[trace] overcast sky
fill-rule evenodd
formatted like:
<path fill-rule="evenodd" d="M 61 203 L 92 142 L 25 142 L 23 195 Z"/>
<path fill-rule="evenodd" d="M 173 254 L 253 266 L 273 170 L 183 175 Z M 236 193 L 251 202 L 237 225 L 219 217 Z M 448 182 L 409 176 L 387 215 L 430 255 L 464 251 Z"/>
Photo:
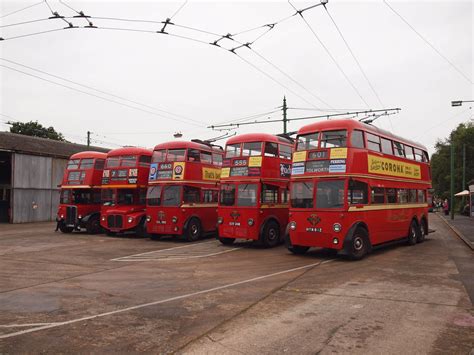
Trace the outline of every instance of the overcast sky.
<path fill-rule="evenodd" d="M 373 91 L 339 35 L 326 10 L 321 6 L 305 11 L 304 17 L 331 54 L 331 58 L 299 15 L 278 24 L 252 45 L 253 51 L 244 47 L 235 51 L 239 56 L 217 47 L 171 35 L 180 35 L 210 43 L 219 37 L 198 31 L 170 25 L 165 29 L 170 35 L 151 33 L 162 29 L 162 24 L 91 19 L 96 28 L 78 28 L 13 39 L 8 38 L 69 26 L 60 19 L 50 20 L 0 28 L 0 51 L 1 103 L 0 130 L 9 130 L 5 122 L 10 119 L 23 121 L 36 120 L 63 133 L 69 141 L 85 143 L 86 131 L 92 131 L 93 143 L 114 148 L 120 145 L 136 145 L 148 147 L 173 139 L 173 133 L 182 132 L 185 139 L 214 137 L 224 134 L 205 128 L 210 125 L 277 110 L 286 94 L 290 118 L 328 113 L 332 110 L 374 109 L 399 107 L 403 110 L 397 115 L 379 118 L 374 124 L 426 145 L 431 153 L 437 138 L 445 138 L 454 127 L 473 118 L 468 104 L 451 108 L 450 100 L 473 100 L 473 1 L 387 1 L 399 14 L 438 50 L 439 55 L 382 1 L 345 1 L 329 0 L 327 7 L 373 87 Z M 222 1 L 208 2 L 188 1 L 172 19 L 174 24 L 219 34 L 236 33 L 274 22 L 296 13 L 288 2 L 228 2 Z M 156 21 L 163 21 L 174 14 L 184 2 L 90 1 L 66 1 L 67 5 L 90 16 Z M 37 0 L 1 2 L 1 26 L 52 16 L 47 4 Z M 237 133 L 256 132 L 282 133 L 281 122 L 240 127 Z M 56 0 L 48 0 L 51 9 L 64 16 L 75 16 L 75 12 Z M 262 28 L 232 37 L 241 43 L 252 41 L 269 28 Z M 86 88 L 15 64 L 11 61 L 90 87 Z M 315 120 L 290 122 L 288 130 L 294 130 Z M 317 3 L 294 1 L 295 8 L 302 9 Z M 80 27 L 88 25 L 84 18 L 67 20 Z M 280 110 L 256 119 L 281 118 Z M 238 43 L 223 39 L 219 44 L 232 49 Z M 31 74 L 82 91 L 77 91 L 25 74 Z M 99 29 L 103 27 L 149 31 L 145 32 Z M 100 96 L 114 102 L 104 100 L 86 93 Z M 29 9 L 8 15 L 31 5 Z M 290 79 L 275 68 L 289 74 Z"/>

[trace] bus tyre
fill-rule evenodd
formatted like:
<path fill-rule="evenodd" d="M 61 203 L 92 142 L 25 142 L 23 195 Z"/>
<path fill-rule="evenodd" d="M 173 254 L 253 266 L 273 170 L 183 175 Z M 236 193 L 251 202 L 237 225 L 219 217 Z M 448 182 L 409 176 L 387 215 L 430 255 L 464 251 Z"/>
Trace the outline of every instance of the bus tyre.
<path fill-rule="evenodd" d="M 361 227 L 357 227 L 351 239 L 348 252 L 348 256 L 353 260 L 359 260 L 363 258 L 367 253 L 369 249 L 369 238 L 368 233 L 366 229 Z"/>
<path fill-rule="evenodd" d="M 424 219 L 421 220 L 421 225 L 420 232 L 419 236 L 417 240 L 417 243 L 421 243 L 424 242 L 425 238 L 426 237 L 428 233 L 428 229 L 426 220 Z"/>
<path fill-rule="evenodd" d="M 143 219 L 137 226 L 135 230 L 136 236 L 141 237 L 146 237 L 147 233 L 146 234 L 146 229 L 145 224 Z"/>
<path fill-rule="evenodd" d="M 408 237 L 408 245 L 415 245 L 420 237 L 421 232 L 418 224 L 415 219 L 411 221 Z"/>
<path fill-rule="evenodd" d="M 235 241 L 235 239 L 231 238 L 220 237 L 218 238 L 221 243 L 225 245 L 232 245 Z"/>
<path fill-rule="evenodd" d="M 71 232 L 75 229 L 72 227 L 67 227 L 64 223 L 63 221 L 61 224 L 60 222 L 59 228 L 62 233 L 73 233 Z"/>
<path fill-rule="evenodd" d="M 261 237 L 262 244 L 267 248 L 274 247 L 279 244 L 280 240 L 280 226 L 275 221 L 271 220 L 266 223 Z"/>
<path fill-rule="evenodd" d="M 98 216 L 94 216 L 90 218 L 86 224 L 86 230 L 88 234 L 97 234 L 99 233 L 101 229 L 100 225 L 99 218 Z"/>
<path fill-rule="evenodd" d="M 191 241 L 196 241 L 201 238 L 202 230 L 201 225 L 198 219 L 194 218 L 192 218 L 188 223 L 185 233 L 185 239 L 188 241 L 193 242 Z"/>

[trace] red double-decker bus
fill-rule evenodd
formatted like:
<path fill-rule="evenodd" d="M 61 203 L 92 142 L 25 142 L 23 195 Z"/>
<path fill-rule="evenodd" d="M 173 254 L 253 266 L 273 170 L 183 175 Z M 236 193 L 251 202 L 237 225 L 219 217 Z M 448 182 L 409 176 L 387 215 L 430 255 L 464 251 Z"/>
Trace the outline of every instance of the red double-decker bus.
<path fill-rule="evenodd" d="M 288 187 L 291 169 L 291 160 L 293 145 L 293 141 L 287 137 L 261 133 L 259 134 L 243 134 L 232 138 L 227 141 L 221 177 L 221 184 L 218 211 L 218 222 L 219 240 L 224 244 L 231 244 L 238 238 L 260 241 L 265 247 L 272 247 L 280 243 L 288 221 Z"/>
<path fill-rule="evenodd" d="M 320 247 L 334 249 L 354 259 L 360 259 L 375 246 L 399 239 L 405 238 L 412 245 L 423 241 L 428 232 L 428 214 L 427 191 L 431 186 L 429 158 L 425 147 L 368 124 L 346 119 L 344 120 L 330 120 L 307 125 L 299 130 L 293 159 L 290 193 L 290 215 L 286 243 L 289 250 L 298 254 L 306 252 L 310 247 Z"/>
<path fill-rule="evenodd" d="M 217 219 L 217 206 L 219 182 L 223 153 L 222 148 L 200 140 L 189 141 L 174 141 L 157 145 L 154 149 L 148 183 L 147 202 L 147 231 L 153 239 L 157 239 L 164 235 L 182 236 L 188 241 L 198 240 L 202 235 L 215 232 Z"/>
<path fill-rule="evenodd" d="M 60 196 L 60 202 L 57 214 L 57 218 L 58 228 L 64 233 L 70 233 L 75 230 L 86 229 L 87 233 L 94 234 L 100 232 L 101 190 L 101 180 L 105 161 L 107 154 L 103 153 L 91 151 L 86 151 L 72 155 L 69 160 L 62 180 Z"/>
<path fill-rule="evenodd" d="M 134 147 L 125 147 L 110 151 L 107 155 L 105 166 L 102 179 L 102 197 L 101 226 L 106 230 L 109 235 L 125 232 L 134 232 L 140 236 L 145 236 L 145 218 L 146 190 L 152 151 L 147 149 Z"/>

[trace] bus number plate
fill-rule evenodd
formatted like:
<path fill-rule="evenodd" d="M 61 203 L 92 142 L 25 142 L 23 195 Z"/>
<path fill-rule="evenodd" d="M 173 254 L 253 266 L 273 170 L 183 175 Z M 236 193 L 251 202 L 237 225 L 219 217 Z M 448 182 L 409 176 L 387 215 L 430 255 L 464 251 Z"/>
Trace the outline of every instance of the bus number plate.
<path fill-rule="evenodd" d="M 232 226 L 240 226 L 241 225 L 240 222 L 229 222 L 229 225 Z"/>
<path fill-rule="evenodd" d="M 322 232 L 322 228 L 318 227 L 308 227 L 307 229 L 306 227 L 306 232 L 320 232 L 318 233 Z"/>

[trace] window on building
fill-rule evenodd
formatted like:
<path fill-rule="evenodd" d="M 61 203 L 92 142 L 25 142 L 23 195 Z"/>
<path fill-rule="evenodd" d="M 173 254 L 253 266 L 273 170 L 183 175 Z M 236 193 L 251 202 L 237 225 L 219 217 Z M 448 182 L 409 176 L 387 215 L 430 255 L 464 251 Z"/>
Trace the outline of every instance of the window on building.
<path fill-rule="evenodd" d="M 319 134 L 317 131 L 316 133 L 312 133 L 298 136 L 297 141 L 297 151 L 300 151 L 314 149 L 318 148 L 318 142 Z"/>
<path fill-rule="evenodd" d="M 347 134 L 347 130 L 338 130 L 334 131 L 325 131 L 321 133 L 321 148 L 343 147 L 346 147 Z"/>
<path fill-rule="evenodd" d="M 384 188 L 374 187 L 372 187 L 371 190 L 371 203 L 376 204 L 382 204 L 385 202 L 384 199 Z"/>
<path fill-rule="evenodd" d="M 234 144 L 228 145 L 226 146 L 226 150 L 225 157 L 228 158 L 239 157 L 241 153 L 241 148 L 240 143 L 238 144 Z"/>
<path fill-rule="evenodd" d="M 359 148 L 364 148 L 364 139 L 363 132 L 359 130 L 353 130 L 351 134 L 351 143 L 352 147 Z"/>
<path fill-rule="evenodd" d="M 389 154 L 393 155 L 392 145 L 392 141 L 388 139 L 382 138 L 381 139 L 381 144 L 382 152 L 385 154 Z"/>
<path fill-rule="evenodd" d="M 281 144 L 279 144 L 279 157 L 283 159 L 291 159 L 292 153 L 292 147 L 287 145 Z"/>
<path fill-rule="evenodd" d="M 339 180 L 335 181 L 321 181 L 317 183 L 316 200 L 316 208 L 327 209 L 338 208 L 342 208 L 344 205 L 344 180 Z"/>
<path fill-rule="evenodd" d="M 380 137 L 376 135 L 370 133 L 366 133 L 367 139 L 368 149 L 374 151 L 381 152 L 381 148 Z"/>
<path fill-rule="evenodd" d="M 277 143 L 269 142 L 265 142 L 265 148 L 264 155 L 268 157 L 277 157 L 278 155 L 278 145 Z"/>
<path fill-rule="evenodd" d="M 350 179 L 349 182 L 348 196 L 348 200 L 350 204 L 367 204 L 368 202 L 368 184 L 364 182 Z"/>
<path fill-rule="evenodd" d="M 243 147 L 242 156 L 260 156 L 262 153 L 262 142 L 246 142 L 248 143 L 243 143 Z"/>
<path fill-rule="evenodd" d="M 278 186 L 270 185 L 266 184 L 262 184 L 261 198 L 261 202 L 263 203 L 274 204 L 278 203 L 278 196 L 279 190 Z"/>

